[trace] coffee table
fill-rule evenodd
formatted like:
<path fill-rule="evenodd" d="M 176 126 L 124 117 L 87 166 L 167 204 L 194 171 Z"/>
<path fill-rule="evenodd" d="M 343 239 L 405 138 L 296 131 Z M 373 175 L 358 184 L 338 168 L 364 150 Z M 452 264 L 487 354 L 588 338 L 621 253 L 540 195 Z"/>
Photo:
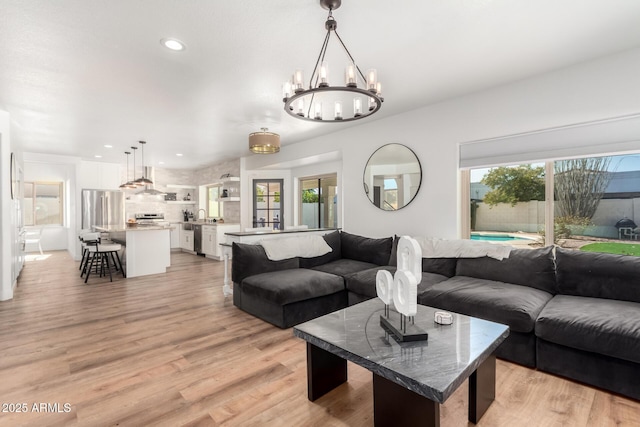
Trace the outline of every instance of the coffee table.
<path fill-rule="evenodd" d="M 380 325 L 380 318 L 385 305 L 376 298 L 312 320 L 294 327 L 294 335 L 307 341 L 307 372 L 309 401 L 314 401 L 347 380 L 347 359 L 373 372 L 374 425 L 401 425 L 440 426 L 439 406 L 469 377 L 469 421 L 477 423 L 495 398 L 495 350 L 509 334 L 508 326 L 480 319 L 453 313 L 453 325 L 438 325 L 434 321 L 435 308 L 419 305 L 415 325 L 428 332 L 428 341 L 397 342 L 386 334 Z"/>

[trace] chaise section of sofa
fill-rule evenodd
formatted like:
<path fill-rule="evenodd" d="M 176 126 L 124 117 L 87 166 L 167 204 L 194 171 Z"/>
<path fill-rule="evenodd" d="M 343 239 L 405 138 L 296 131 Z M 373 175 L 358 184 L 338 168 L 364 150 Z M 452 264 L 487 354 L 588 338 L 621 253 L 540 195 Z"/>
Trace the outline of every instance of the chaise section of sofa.
<path fill-rule="evenodd" d="M 497 356 L 526 366 L 535 367 L 536 338 L 534 332 L 535 322 L 538 315 L 556 292 L 555 270 L 552 247 L 536 249 L 521 249 L 513 250 L 508 258 L 501 260 L 486 257 L 478 258 L 462 258 L 457 260 L 455 276 L 425 289 L 418 297 L 419 303 L 508 325 L 510 329 L 510 335 L 497 350 Z"/>
<path fill-rule="evenodd" d="M 369 269 L 388 264 L 393 238 L 374 239 L 337 231 L 323 236 L 324 240 L 331 247 L 332 251 L 319 257 L 307 258 L 296 258 L 280 261 L 270 261 L 261 245 L 234 244 L 232 250 L 233 254 L 232 275 L 234 286 L 234 304 L 242 310 L 282 328 L 286 328 L 337 310 L 347 306 L 347 292 L 345 286 L 345 277 Z"/>
<path fill-rule="evenodd" d="M 636 384 L 640 374 L 640 257 L 572 251 L 556 248 L 558 293 L 544 308 L 538 317 L 535 329 L 537 337 L 537 367 L 542 370 L 567 377 L 635 398 L 640 400 L 640 387 Z"/>

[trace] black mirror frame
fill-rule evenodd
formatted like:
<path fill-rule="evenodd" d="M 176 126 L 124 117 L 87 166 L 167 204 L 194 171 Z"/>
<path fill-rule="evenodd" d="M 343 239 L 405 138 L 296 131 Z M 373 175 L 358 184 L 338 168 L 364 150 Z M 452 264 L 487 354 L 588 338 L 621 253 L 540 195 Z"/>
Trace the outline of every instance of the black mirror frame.
<path fill-rule="evenodd" d="M 398 211 L 404 208 L 412 203 L 415 199 L 418 194 L 422 184 L 423 177 L 422 166 L 420 161 L 416 153 L 412 149 L 407 146 L 403 144 L 395 143 L 389 143 L 384 145 L 383 145 L 374 151 L 370 156 L 366 163 L 363 173 L 363 178 L 362 178 L 365 195 L 372 205 L 381 210 L 387 212 L 391 212 Z M 415 158 L 419 168 L 420 172 L 420 180 L 416 192 L 409 202 L 395 210 L 387 210 L 380 207 L 376 206 L 369 196 L 370 189 L 365 180 L 366 174 L 366 170 L 370 163 L 372 158 L 377 152 L 386 147 L 391 145 L 396 145 L 401 146 L 405 148 L 411 152 Z"/>

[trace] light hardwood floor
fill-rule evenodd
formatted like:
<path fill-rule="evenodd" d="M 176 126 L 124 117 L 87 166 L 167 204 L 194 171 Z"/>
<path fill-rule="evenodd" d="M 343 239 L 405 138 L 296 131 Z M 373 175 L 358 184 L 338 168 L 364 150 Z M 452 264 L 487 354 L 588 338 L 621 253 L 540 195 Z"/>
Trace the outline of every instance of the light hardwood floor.
<path fill-rule="evenodd" d="M 13 301 L 0 302 L 0 394 L 3 405 L 27 403 L 28 413 L 0 413 L 0 426 L 90 425 L 175 426 L 241 425 L 248 426 L 373 426 L 371 373 L 357 366 L 348 364 L 349 381 L 314 403 L 307 401 L 305 342 L 292 336 L 292 329 L 281 330 L 235 308 L 231 300 L 222 296 L 223 264 L 188 254 L 172 254 L 172 266 L 167 274 L 128 279 L 114 278 L 114 283 L 93 276 L 86 286 L 78 276 L 78 264 L 65 252 L 53 252 L 26 263 Z M 640 403 L 547 374 L 499 360 L 497 366 L 497 398 L 478 426 L 638 426 L 640 422 Z M 464 384 L 441 408 L 442 426 L 467 426 L 467 390 Z M 60 412 L 33 412 L 33 404 L 58 403 Z M 64 412 L 64 404 L 70 404 L 70 412 Z"/>

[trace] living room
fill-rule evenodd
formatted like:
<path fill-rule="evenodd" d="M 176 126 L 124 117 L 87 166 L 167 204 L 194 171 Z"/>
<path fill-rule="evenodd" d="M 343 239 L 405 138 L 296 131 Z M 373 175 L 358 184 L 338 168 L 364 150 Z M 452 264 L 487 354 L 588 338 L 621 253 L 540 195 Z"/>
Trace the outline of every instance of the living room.
<path fill-rule="evenodd" d="M 340 189 L 339 227 L 354 234 L 373 237 L 385 237 L 402 234 L 448 238 L 463 237 L 460 165 L 461 145 L 497 140 L 504 148 L 510 146 L 505 138 L 526 135 L 543 137 L 556 130 L 635 120 L 640 112 L 640 86 L 636 83 L 640 71 L 640 51 L 637 32 L 627 29 L 626 40 L 612 47 L 592 46 L 588 43 L 569 44 L 553 53 L 558 56 L 576 50 L 584 51 L 584 59 L 562 64 L 554 69 L 542 70 L 536 68 L 537 56 L 533 53 L 529 58 L 518 57 L 511 66 L 519 71 L 518 78 L 504 79 L 498 84 L 491 81 L 468 89 L 465 76 L 474 74 L 474 68 L 468 64 L 458 72 L 460 87 L 439 99 L 435 94 L 428 104 L 407 104 L 406 110 L 398 113 L 343 129 L 334 124 L 320 124 L 315 126 L 331 126 L 330 130 L 301 130 L 293 143 L 287 143 L 285 131 L 268 124 L 282 135 L 283 146 L 279 154 L 265 156 L 249 155 L 246 146 L 247 128 L 241 128 L 242 137 L 233 137 L 233 144 L 242 147 L 240 174 L 243 178 L 241 192 L 249 195 L 252 179 L 275 177 L 285 179 L 285 195 L 288 200 L 295 200 L 294 183 L 298 177 L 331 173 L 338 174 Z M 498 401 L 500 409 L 520 401 L 519 413 L 509 413 L 505 419 L 487 418 L 482 425 L 515 425 L 528 417 L 535 419 L 540 410 L 546 414 L 539 418 L 541 426 L 544 422 L 580 425 L 607 424 L 617 420 L 633 420 L 640 412 L 636 402 L 507 363 L 498 361 L 503 377 L 512 380 L 517 385 L 510 389 L 513 393 Z M 236 310 L 221 294 L 209 296 L 206 289 L 200 288 L 197 272 L 208 275 L 221 287 L 222 265 L 198 266 L 191 272 L 187 271 L 192 260 L 180 258 L 167 278 L 163 278 L 161 287 L 166 289 L 165 301 L 167 305 L 186 303 L 180 300 L 170 301 L 177 296 L 170 283 L 192 283 L 194 296 L 210 299 L 211 307 L 197 306 L 189 319 L 194 323 L 215 315 L 218 323 L 225 325 L 224 337 L 247 332 L 260 338 L 256 348 L 272 348 L 283 361 L 291 357 L 283 366 L 294 367 L 292 376 L 279 382 L 251 383 L 260 389 L 261 396 L 282 393 L 292 400 L 294 394 L 303 394 L 306 386 L 304 375 L 304 347 L 290 336 L 290 332 L 268 328 L 258 320 Z M 245 403 L 240 402 L 242 394 L 229 391 L 239 400 L 217 407 L 218 417 L 203 418 L 202 424 L 225 421 L 230 424 L 277 423 L 280 416 L 283 423 L 305 425 L 325 412 L 336 415 L 321 419 L 328 424 L 347 425 L 370 424 L 371 402 L 359 406 L 360 401 L 370 399 L 370 379 L 365 372 L 356 371 L 355 375 L 350 375 L 350 387 L 322 402 L 320 410 L 303 399 L 283 408 L 282 400 L 272 401 L 268 407 L 259 407 L 259 397 L 245 395 Z M 422 185 L 416 198 L 408 208 L 393 212 L 386 212 L 375 208 L 367 198 L 362 186 L 362 175 L 369 156 L 379 147 L 392 142 L 406 145 L 416 153 L 422 168 Z M 26 149 L 28 141 L 22 137 L 18 109 L 0 94 L 0 109 L 10 112 L 1 116 L 3 189 L 3 236 L 11 234 L 11 213 L 7 206 L 9 202 L 9 171 L 4 166 L 9 164 L 9 153 L 14 151 L 41 155 L 46 150 L 36 151 Z M 574 143 L 575 136 L 554 143 L 559 150 L 580 147 L 583 155 L 640 152 L 640 143 L 624 131 L 620 134 L 610 133 L 610 141 L 591 141 L 591 148 Z M 64 285 L 42 282 L 36 287 L 34 275 L 46 275 L 52 278 L 61 277 L 77 286 L 75 268 L 67 268 L 59 277 L 50 263 L 44 271 L 32 264 L 26 266 L 19 290 L 24 297 L 45 298 L 34 294 L 51 289 L 65 290 Z M 29 396 L 38 381 L 46 378 L 47 364 L 37 365 L 40 373 L 26 379 L 15 376 L 14 381 L 25 380 L 32 389 L 11 396 L 26 398 L 32 403 L 35 398 Z M 310 38 L 310 48 L 293 61 L 311 67 L 322 34 Z M 2 284 L 11 287 L 10 247 L 3 246 Z M 553 153 L 541 158 L 536 148 L 545 141 L 529 141 L 523 155 L 534 152 L 532 156 L 519 157 L 529 161 L 554 158 Z M 306 25 L 323 24 L 324 12 L 313 2 L 306 10 L 310 16 Z M 230 417 L 230 413 L 246 412 L 253 403 L 269 414 L 262 420 L 257 412 L 252 413 L 254 418 Z M 522 387 L 525 382 L 546 383 L 544 394 L 554 395 L 555 390 L 562 390 L 555 398 L 533 395 L 541 391 Z M 248 202 L 240 206 L 240 223 L 248 228 L 251 224 L 252 208 Z M 84 423 L 99 423 L 100 408 L 96 399 L 89 405 L 94 414 L 84 417 Z M 400 85 L 385 86 L 386 101 L 380 112 L 392 104 L 394 86 L 400 90 Z M 115 401 L 122 404 L 137 395 L 142 401 L 152 388 L 140 388 L 140 395 L 132 394 Z M 237 360 L 237 353 L 250 348 L 241 346 L 234 350 L 229 344 L 219 344 L 229 351 L 231 361 Z M 576 401 L 589 401 L 588 408 L 574 419 Z M 3 308 L 15 302 L 2 302 L 3 318 L 12 325 L 10 317 L 16 315 Z M 426 48 L 416 47 L 408 56 L 430 56 Z M 111 407 L 111 416 L 103 418 L 107 423 L 118 421 L 117 409 Z M 75 243 L 78 227 L 73 227 L 65 244 Z M 136 282 L 149 292 L 156 283 L 141 280 Z M 139 306 L 134 310 L 161 310 L 161 305 Z M 151 138 L 145 156 L 153 156 L 156 148 Z M 626 3 L 627 15 L 632 17 L 637 10 L 632 3 Z M 115 162 L 124 170 L 124 155 L 120 151 Z M 216 365 L 216 369 L 234 370 L 234 363 Z M 418 79 L 409 79 L 408 91 L 415 85 L 426 84 Z M 364 45 L 353 52 L 357 59 L 366 53 Z M 33 305 L 42 310 L 47 301 L 34 299 Z M 225 381 L 232 390 L 243 388 L 241 381 L 237 384 Z M 167 365 L 158 362 L 158 370 L 173 369 L 167 360 Z M 338 20 L 348 4 L 345 0 L 343 7 L 334 13 Z M 313 417 L 306 418 L 303 409 L 293 410 L 295 405 L 304 407 Z M 282 343 L 277 349 L 268 343 L 269 338 Z M 131 317 L 141 320 L 144 315 L 127 311 Z M 293 207 L 289 207 L 290 225 L 294 224 Z M 214 350 L 202 358 L 216 360 Z M 464 411 L 465 404 L 456 400 L 457 410 Z M 4 142 L 10 128 L 11 134 L 10 147 Z M 192 391 L 199 389 L 195 379 L 191 378 Z M 607 21 L 603 21 L 613 28 L 621 21 Z M 37 395 L 51 402 L 56 396 Z M 286 412 L 294 413 L 300 418 L 286 418 Z M 276 99 L 276 110 L 282 110 L 281 100 Z M 138 294 L 139 299 L 152 298 L 150 294 Z M 141 408 L 150 409 L 152 401 L 148 400 Z M 75 255 L 63 260 L 73 265 Z M 262 123 L 250 123 L 256 132 Z M 210 384 L 222 380 L 218 377 L 210 377 Z M 450 426 L 460 421 L 466 424 L 466 419 L 458 417 Z M 173 323 L 166 319 L 158 323 L 165 326 Z M 537 26 L 536 32 L 545 33 L 544 26 Z M 586 29 L 584 33 L 599 34 L 597 30 Z M 64 301 L 58 301 L 59 310 L 64 311 Z M 154 420 L 161 424 L 163 418 L 149 418 L 144 421 Z M 288 13 L 294 8 L 290 3 L 285 3 Z M 352 37 L 345 37 L 345 42 L 351 47 Z M 21 348 L 15 348 L 11 356 L 16 357 Z M 47 418 L 38 418 L 34 423 L 46 422 Z M 194 409 L 199 414 L 188 422 L 205 416 Z M 127 305 L 123 295 L 117 302 Z M 34 336 L 34 341 L 46 335 L 42 333 Z M 372 55 L 367 60 L 375 64 L 376 58 Z M 432 86 L 438 86 L 437 78 L 433 77 Z M 295 119 L 283 115 L 282 121 Z M 119 328 L 127 323 L 115 321 Z M 125 136 L 134 142 L 139 137 Z M 54 363 L 52 370 L 63 368 Z M 140 376 L 155 374 L 141 371 Z M 564 414 L 550 419 L 555 412 Z M 248 364 L 244 362 L 238 365 L 246 369 Z M 118 316 L 104 308 L 104 313 Z M 600 2 L 603 9 L 612 8 Z M 295 393 L 291 390 L 283 391 L 288 387 L 294 387 Z M 79 400 L 69 403 L 81 406 Z M 496 159 L 503 153 L 493 153 Z M 74 295 L 73 287 L 66 291 Z M 47 329 L 42 324 L 35 329 Z M 536 399 L 546 404 L 540 407 Z M 483 52 L 491 59 L 488 49 Z M 569 402 L 568 406 L 562 406 L 562 401 Z M 185 417 L 176 424 L 187 422 Z M 573 8 L 583 7 L 575 2 Z M 71 312 L 81 313 L 78 307 Z M 482 50 L 475 58 L 482 58 Z M 83 423 L 80 415 L 76 423 Z M 165 402 L 158 396 L 156 402 Z M 107 329 L 109 323 L 101 323 Z M 110 384 L 102 384 L 107 390 Z M 27 365 L 19 372 L 24 373 Z"/>

